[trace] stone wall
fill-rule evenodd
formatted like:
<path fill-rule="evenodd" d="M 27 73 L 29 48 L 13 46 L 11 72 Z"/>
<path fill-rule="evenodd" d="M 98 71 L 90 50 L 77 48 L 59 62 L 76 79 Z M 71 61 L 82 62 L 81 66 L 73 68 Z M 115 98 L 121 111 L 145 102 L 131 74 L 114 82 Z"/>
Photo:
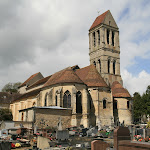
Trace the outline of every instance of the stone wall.
<path fill-rule="evenodd" d="M 71 114 L 72 110 L 68 109 L 36 109 L 35 118 L 36 118 L 35 125 L 39 127 L 40 128 L 44 128 L 48 126 L 51 127 L 57 127 L 59 120 L 60 116 L 61 118 L 61 120 L 63 129 L 64 129 L 71 126 Z M 43 118 L 43 124 L 40 123 L 40 121 L 41 123 Z"/>
<path fill-rule="evenodd" d="M 126 98 L 116 98 L 113 100 L 117 100 L 117 104 L 118 112 L 119 121 L 121 124 L 124 120 L 124 124 L 127 125 L 131 125 L 132 121 L 132 113 L 131 104 L 129 108 L 127 107 L 127 103 L 128 99 Z"/>

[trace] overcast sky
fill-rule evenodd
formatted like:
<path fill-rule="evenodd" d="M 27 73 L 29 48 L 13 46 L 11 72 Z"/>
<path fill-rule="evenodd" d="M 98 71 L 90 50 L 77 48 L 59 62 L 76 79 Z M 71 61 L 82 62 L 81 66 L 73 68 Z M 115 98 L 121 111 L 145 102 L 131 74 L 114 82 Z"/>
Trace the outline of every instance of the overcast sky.
<path fill-rule="evenodd" d="M 110 10 L 115 19 L 120 31 L 121 65 L 121 74 L 124 81 L 124 85 L 132 95 L 136 91 L 142 94 L 150 83 L 150 8 L 150 0 L 80 0 L 0 0 L 0 75 L 0 89 L 9 82 L 23 82 L 31 75 L 40 71 L 45 77 L 56 72 L 66 67 L 78 64 L 81 68 L 89 65 L 89 46 L 88 31 L 98 14 L 100 10 L 100 14 L 108 10 Z"/>

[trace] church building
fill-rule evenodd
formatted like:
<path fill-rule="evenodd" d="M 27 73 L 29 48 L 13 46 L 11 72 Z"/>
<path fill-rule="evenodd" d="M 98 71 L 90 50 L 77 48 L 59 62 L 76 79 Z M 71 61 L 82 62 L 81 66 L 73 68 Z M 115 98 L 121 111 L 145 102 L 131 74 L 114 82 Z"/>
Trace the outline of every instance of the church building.
<path fill-rule="evenodd" d="M 67 128 L 73 126 L 78 126 L 83 125 L 84 127 L 95 126 L 101 126 L 99 127 L 107 126 L 111 127 L 117 124 L 117 122 L 123 123 L 126 125 L 130 125 L 132 122 L 132 100 L 130 95 L 128 91 L 123 86 L 123 82 L 120 73 L 120 54 L 119 33 L 119 29 L 110 11 L 108 10 L 96 18 L 89 30 L 89 47 L 90 65 L 83 68 L 81 68 L 77 65 L 68 67 L 49 76 L 45 77 L 39 72 L 31 76 L 19 87 L 19 91 L 21 96 L 16 99 L 10 104 L 10 108 L 12 111 L 14 121 L 19 124 L 22 123 L 26 127 L 31 127 L 36 126 L 40 128 L 41 126 L 48 127 L 56 127 L 61 117 L 61 119 L 63 128 Z"/>

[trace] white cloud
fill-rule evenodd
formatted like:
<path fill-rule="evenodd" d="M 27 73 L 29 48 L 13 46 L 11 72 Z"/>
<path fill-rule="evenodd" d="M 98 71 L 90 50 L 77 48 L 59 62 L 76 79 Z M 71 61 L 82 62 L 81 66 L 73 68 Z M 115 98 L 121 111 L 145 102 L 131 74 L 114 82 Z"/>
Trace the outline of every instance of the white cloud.
<path fill-rule="evenodd" d="M 138 93 L 143 94 L 143 92 L 145 92 L 148 85 L 150 85 L 150 74 L 149 74 L 145 71 L 144 70 L 140 72 L 137 76 L 134 76 L 125 69 L 122 71 L 122 77 L 124 81 L 124 87 L 128 89 L 132 95 L 136 92 L 140 92 Z"/>
<path fill-rule="evenodd" d="M 125 74 L 125 70 L 127 71 L 128 67 L 132 67 L 132 65 L 136 63 L 134 59 L 136 55 L 144 58 L 149 57 L 150 51 L 149 47 L 150 39 L 148 36 L 146 40 L 140 40 L 144 38 L 150 30 L 150 5 L 143 6 L 143 1 L 129 0 L 117 1 L 119 0 L 95 0 L 91 1 L 87 0 L 47 0 L 42 1 L 40 0 L 32 0 L 21 1 L 15 0 L 11 1 L 7 0 L 2 0 L 0 3 L 0 65 L 1 68 L 0 73 L 1 82 L 0 80 L 0 87 L 2 87 L 9 82 L 25 81 L 30 75 L 40 71 L 45 76 L 49 75 L 59 70 L 69 66 L 78 64 L 81 67 L 89 65 L 89 61 L 88 48 L 89 44 L 88 34 L 88 30 L 97 16 L 99 11 L 102 13 L 109 9 L 117 22 L 120 29 L 121 62 L 121 69 L 125 75 L 122 75 L 126 87 L 127 85 L 132 94 L 138 88 L 133 88 L 133 84 L 130 84 L 126 78 L 130 79 L 140 88 L 140 81 L 138 81 L 139 77 L 134 77 L 131 73 Z M 129 13 L 126 15 L 119 15 L 128 7 Z M 147 84 L 149 81 L 149 76 L 145 76 L 145 81 L 147 78 Z M 143 88 L 144 91 L 145 84 L 142 84 Z"/>

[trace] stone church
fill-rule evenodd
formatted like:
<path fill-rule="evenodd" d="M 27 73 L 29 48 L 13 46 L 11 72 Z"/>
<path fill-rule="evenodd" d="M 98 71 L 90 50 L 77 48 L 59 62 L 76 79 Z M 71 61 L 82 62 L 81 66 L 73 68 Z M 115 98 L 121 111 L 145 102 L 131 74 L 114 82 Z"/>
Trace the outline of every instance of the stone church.
<path fill-rule="evenodd" d="M 26 127 L 31 127 L 36 126 L 40 128 L 42 126 L 46 127 L 48 126 L 53 127 L 57 126 L 58 122 L 61 118 L 63 129 L 72 126 L 78 126 L 83 125 L 84 127 L 95 126 L 108 126 L 110 127 L 114 125 L 118 122 L 122 123 L 123 121 L 125 125 L 130 125 L 132 122 L 132 100 L 130 95 L 128 91 L 123 86 L 123 82 L 120 73 L 120 54 L 119 33 L 119 29 L 110 11 L 108 10 L 96 18 L 89 30 L 89 47 L 90 65 L 83 68 L 81 68 L 77 65 L 66 68 L 55 73 L 47 77 L 43 77 L 43 75 L 39 72 L 30 76 L 19 88 L 21 96 L 16 99 L 10 104 L 10 108 L 12 111 L 14 121 L 19 124 L 22 123 Z"/>

